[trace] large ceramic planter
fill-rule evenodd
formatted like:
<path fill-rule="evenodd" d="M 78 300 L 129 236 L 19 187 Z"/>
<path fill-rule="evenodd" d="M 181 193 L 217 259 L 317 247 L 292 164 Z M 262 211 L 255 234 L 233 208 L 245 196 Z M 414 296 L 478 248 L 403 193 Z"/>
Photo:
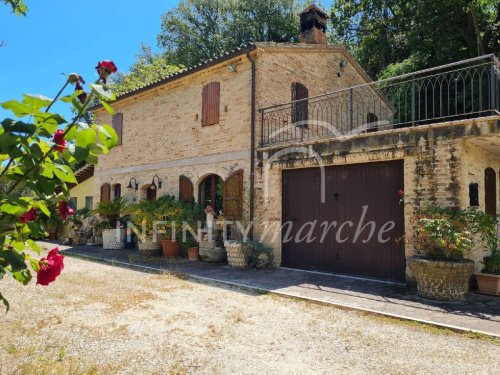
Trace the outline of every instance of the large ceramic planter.
<path fill-rule="evenodd" d="M 103 249 L 124 249 L 125 245 L 125 229 L 103 229 L 102 233 L 103 245 Z"/>
<path fill-rule="evenodd" d="M 474 276 L 476 276 L 478 291 L 480 293 L 493 295 L 500 296 L 500 275 L 489 274 L 483 273 L 478 273 Z"/>
<path fill-rule="evenodd" d="M 200 259 L 199 252 L 199 248 L 197 247 L 191 247 L 187 249 L 188 259 L 191 261 L 199 261 Z"/>
<path fill-rule="evenodd" d="M 174 241 L 168 240 L 162 240 L 161 243 L 162 250 L 165 257 L 177 257 L 180 255 L 181 249 L 180 244 Z"/>
<path fill-rule="evenodd" d="M 459 301 L 463 300 L 468 289 L 470 278 L 474 270 L 474 261 L 466 259 L 461 261 L 442 261 L 432 260 L 415 256 L 408 259 L 409 266 L 415 277 L 417 282 L 418 294 L 425 298 L 442 301 Z"/>
<path fill-rule="evenodd" d="M 140 255 L 149 256 L 156 256 L 161 255 L 162 251 L 161 252 L 162 248 L 160 241 L 155 241 L 150 237 L 145 237 L 143 240 L 139 239 L 137 243 L 138 252 Z"/>
<path fill-rule="evenodd" d="M 247 263 L 245 255 L 243 251 L 243 246 L 241 242 L 225 242 L 225 247 L 227 254 L 227 261 L 229 265 L 233 268 L 240 269 L 247 269 Z"/>

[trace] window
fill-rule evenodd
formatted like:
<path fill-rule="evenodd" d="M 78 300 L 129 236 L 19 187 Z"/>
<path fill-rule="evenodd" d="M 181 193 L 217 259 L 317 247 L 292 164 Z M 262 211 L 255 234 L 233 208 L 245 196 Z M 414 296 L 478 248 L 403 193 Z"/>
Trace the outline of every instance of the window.
<path fill-rule="evenodd" d="M 121 196 L 121 184 L 115 184 L 113 188 L 114 192 L 114 199 L 120 198 Z"/>
<path fill-rule="evenodd" d="M 476 207 L 479 206 L 479 185 L 476 183 L 471 183 L 469 186 L 469 197 L 470 203 L 468 204 L 472 207 Z"/>
<path fill-rule="evenodd" d="M 118 136 L 118 145 L 121 145 L 122 143 L 123 122 L 123 113 L 117 113 L 113 116 L 112 121 L 112 126 Z"/>
<path fill-rule="evenodd" d="M 77 197 L 70 197 L 69 201 L 68 202 L 69 208 L 70 206 L 73 210 L 77 210 Z"/>
<path fill-rule="evenodd" d="M 202 96 L 202 126 L 208 126 L 213 125 L 219 123 L 220 101 L 220 82 L 212 82 L 203 87 Z"/>
<path fill-rule="evenodd" d="M 92 210 L 93 206 L 93 196 L 86 196 L 85 199 L 85 208 L 90 209 L 88 210 Z"/>
<path fill-rule="evenodd" d="M 190 179 L 184 176 L 180 176 L 179 181 L 179 200 L 184 202 L 189 203 L 193 202 L 193 185 Z"/>
<path fill-rule="evenodd" d="M 101 186 L 101 190 L 100 199 L 101 202 L 106 202 L 110 201 L 111 185 L 106 183 Z"/>
<path fill-rule="evenodd" d="M 150 185 L 149 185 L 146 190 L 146 199 L 151 202 L 157 201 L 156 200 L 156 189 L 155 189 Z"/>
<path fill-rule="evenodd" d="M 492 215 L 496 215 L 497 211 L 496 204 L 497 199 L 496 192 L 496 172 L 491 168 L 486 168 L 485 173 L 485 213 Z"/>
<path fill-rule="evenodd" d="M 368 114 L 367 112 L 367 132 L 369 133 L 378 131 L 378 117 L 373 113 L 369 112 Z"/>
<path fill-rule="evenodd" d="M 308 100 L 302 100 L 307 99 L 309 95 L 307 87 L 300 83 L 294 82 L 292 85 L 292 101 L 300 101 L 292 104 L 292 123 L 301 126 L 307 127 L 308 113 Z"/>

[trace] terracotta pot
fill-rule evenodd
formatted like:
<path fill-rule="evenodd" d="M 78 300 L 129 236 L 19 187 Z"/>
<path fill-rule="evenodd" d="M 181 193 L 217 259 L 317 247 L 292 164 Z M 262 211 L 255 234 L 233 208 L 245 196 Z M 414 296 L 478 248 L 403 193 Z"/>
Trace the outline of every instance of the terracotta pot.
<path fill-rule="evenodd" d="M 415 277 L 417 282 L 418 294 L 423 297 L 435 300 L 446 301 L 458 301 L 463 300 L 468 290 L 469 280 L 472 275 L 474 268 L 474 261 L 466 259 L 459 261 L 454 261 L 434 260 L 413 256 L 408 259 L 409 266 Z"/>
<path fill-rule="evenodd" d="M 493 295 L 500 296 L 500 275 L 489 274 L 483 273 L 477 273 L 476 276 L 475 274 L 479 293 L 488 294 Z"/>
<path fill-rule="evenodd" d="M 199 253 L 199 248 L 197 247 L 191 247 L 187 249 L 188 257 L 189 260 L 194 261 L 198 261 L 200 260 Z"/>
<path fill-rule="evenodd" d="M 174 241 L 168 240 L 162 240 L 161 243 L 163 254 L 166 257 L 178 257 L 180 254 L 181 249 L 180 244 Z"/>

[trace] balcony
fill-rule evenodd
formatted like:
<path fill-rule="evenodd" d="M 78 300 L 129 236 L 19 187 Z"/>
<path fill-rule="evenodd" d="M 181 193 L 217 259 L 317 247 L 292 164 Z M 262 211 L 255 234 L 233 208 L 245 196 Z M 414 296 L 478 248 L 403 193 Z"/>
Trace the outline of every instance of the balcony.
<path fill-rule="evenodd" d="M 494 55 L 486 55 L 474 58 L 348 88 L 300 100 L 261 109 L 261 130 L 260 147 L 267 147 L 280 144 L 305 142 L 330 138 L 346 137 L 358 134 L 377 132 L 383 130 L 411 127 L 487 116 L 500 115 L 500 63 Z"/>

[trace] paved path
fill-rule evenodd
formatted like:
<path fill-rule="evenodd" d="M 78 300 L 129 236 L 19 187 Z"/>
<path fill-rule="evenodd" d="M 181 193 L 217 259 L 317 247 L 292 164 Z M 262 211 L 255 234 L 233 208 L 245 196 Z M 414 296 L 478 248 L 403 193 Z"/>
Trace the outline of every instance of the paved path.
<path fill-rule="evenodd" d="M 500 298 L 481 295 L 476 293 L 469 293 L 465 302 L 453 303 L 438 303 L 418 297 L 414 287 L 296 270 L 282 269 L 261 271 L 254 270 L 242 271 L 233 269 L 226 265 L 219 265 L 183 260 L 170 261 L 162 257 L 146 258 L 137 256 L 136 250 L 104 250 L 100 247 L 82 246 L 75 247 L 59 246 L 63 253 L 95 260 L 114 263 L 118 265 L 154 272 L 166 271 L 182 274 L 196 280 L 226 285 L 230 285 L 279 294 L 285 296 L 310 300 L 322 303 L 384 315 L 428 323 L 458 330 L 472 331 L 500 337 Z"/>

